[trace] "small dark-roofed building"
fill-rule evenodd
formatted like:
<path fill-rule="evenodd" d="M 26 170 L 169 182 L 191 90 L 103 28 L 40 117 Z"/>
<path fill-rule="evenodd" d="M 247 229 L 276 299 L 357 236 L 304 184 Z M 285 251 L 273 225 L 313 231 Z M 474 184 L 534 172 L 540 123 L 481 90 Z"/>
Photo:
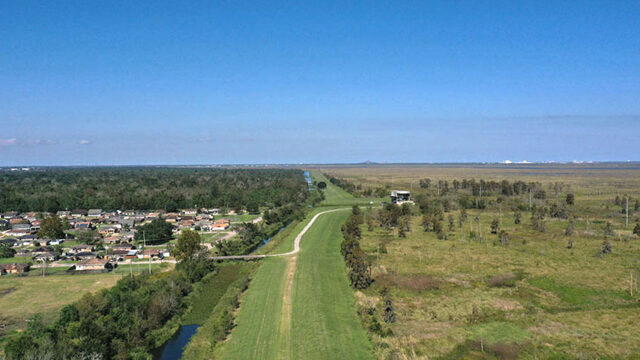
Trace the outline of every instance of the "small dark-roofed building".
<path fill-rule="evenodd" d="M 101 216 L 103 212 L 102 209 L 89 209 L 87 216 L 93 217 L 97 217 Z"/>
<path fill-rule="evenodd" d="M 71 210 L 71 215 L 75 217 L 80 217 L 85 216 L 87 215 L 87 211 L 83 209 L 76 209 L 72 211 Z"/>

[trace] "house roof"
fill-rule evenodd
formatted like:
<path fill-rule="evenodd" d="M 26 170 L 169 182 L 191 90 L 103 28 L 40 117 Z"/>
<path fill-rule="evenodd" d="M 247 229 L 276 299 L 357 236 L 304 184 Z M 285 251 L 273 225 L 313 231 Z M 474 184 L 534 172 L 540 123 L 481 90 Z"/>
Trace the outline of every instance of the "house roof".
<path fill-rule="evenodd" d="M 103 266 L 107 264 L 109 260 L 93 258 L 91 259 L 89 259 L 81 261 L 77 264 L 80 265 L 84 266 L 91 265 L 101 265 Z"/>

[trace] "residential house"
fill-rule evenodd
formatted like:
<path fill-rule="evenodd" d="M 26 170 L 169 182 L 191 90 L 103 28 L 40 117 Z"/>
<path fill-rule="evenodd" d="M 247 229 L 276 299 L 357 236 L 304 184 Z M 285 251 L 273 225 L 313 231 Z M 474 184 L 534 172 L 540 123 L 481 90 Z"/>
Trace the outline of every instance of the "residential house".
<path fill-rule="evenodd" d="M 6 212 L 1 215 L 2 218 L 5 219 L 10 219 L 15 218 L 18 214 L 18 213 L 14 211 L 9 211 L 11 212 Z"/>
<path fill-rule="evenodd" d="M 52 246 L 56 245 L 60 245 L 66 240 L 64 239 L 55 239 L 47 241 L 47 245 L 52 245 Z"/>
<path fill-rule="evenodd" d="M 181 230 L 186 229 L 190 229 L 193 227 L 194 223 L 194 221 L 192 220 L 181 220 L 178 225 L 178 228 Z"/>
<path fill-rule="evenodd" d="M 75 260 L 84 260 L 93 259 L 97 257 L 96 253 L 92 252 L 88 252 L 84 251 L 86 252 L 79 252 L 72 255 L 71 258 Z"/>
<path fill-rule="evenodd" d="M 189 216 L 195 216 L 197 213 L 197 209 L 186 209 L 182 211 L 182 215 Z"/>
<path fill-rule="evenodd" d="M 74 228 L 78 230 L 88 230 L 92 229 L 92 225 L 91 222 L 85 221 L 75 222 Z"/>
<path fill-rule="evenodd" d="M 148 258 L 155 259 L 162 259 L 164 256 L 164 252 L 160 249 L 145 249 L 141 252 L 138 252 L 138 258 L 141 259 L 150 259 Z"/>
<path fill-rule="evenodd" d="M 5 231 L 4 234 L 7 236 L 11 236 L 20 237 L 31 234 L 31 232 L 30 228 L 28 229 L 22 229 L 16 230 L 14 229 Z"/>
<path fill-rule="evenodd" d="M 80 245 L 75 245 L 70 248 L 67 252 L 70 254 L 75 254 L 83 252 L 89 252 L 93 251 L 93 247 L 90 245 L 82 244 L 78 244 Z"/>
<path fill-rule="evenodd" d="M 199 227 L 201 231 L 212 231 L 213 226 L 213 222 L 208 220 L 201 220 L 195 223 L 196 228 Z"/>
<path fill-rule="evenodd" d="M 71 212 L 71 216 L 76 217 L 83 217 L 87 215 L 87 211 L 83 209 L 76 209 L 72 211 Z"/>
<path fill-rule="evenodd" d="M 13 263 L 11 264 L 0 264 L 0 274 L 4 275 L 5 274 L 17 274 L 27 272 L 29 271 L 30 267 L 28 264 L 23 264 Z"/>
<path fill-rule="evenodd" d="M 219 219 L 215 221 L 214 221 L 211 229 L 215 231 L 225 230 L 229 228 L 230 226 L 230 221 L 227 219 Z"/>
<path fill-rule="evenodd" d="M 99 233 L 104 236 L 107 236 L 112 235 L 119 232 L 121 226 L 119 225 L 110 225 L 108 226 L 102 226 L 104 227 L 100 228 Z"/>
<path fill-rule="evenodd" d="M 40 252 L 33 256 L 33 260 L 37 262 L 42 262 L 46 261 L 49 262 L 54 261 L 58 259 L 58 255 L 56 253 L 52 252 Z"/>
<path fill-rule="evenodd" d="M 95 259 L 90 259 L 82 261 L 75 265 L 75 271 L 110 271 L 112 268 L 112 266 L 107 259 L 101 259 L 93 258 Z"/>
<path fill-rule="evenodd" d="M 61 218 L 65 218 L 71 216 L 71 212 L 69 211 L 58 211 L 56 214 L 57 216 Z"/>
<path fill-rule="evenodd" d="M 102 209 L 89 209 L 87 215 L 89 217 L 98 217 L 102 216 L 103 212 Z"/>
<path fill-rule="evenodd" d="M 124 249 L 113 249 L 113 250 L 106 252 L 108 253 L 104 255 L 104 258 L 109 259 L 113 261 L 123 261 L 126 257 L 129 251 L 130 250 Z"/>
<path fill-rule="evenodd" d="M 108 236 L 103 239 L 103 242 L 106 244 L 115 244 L 121 241 L 121 237 L 117 235 L 111 235 L 113 236 Z"/>

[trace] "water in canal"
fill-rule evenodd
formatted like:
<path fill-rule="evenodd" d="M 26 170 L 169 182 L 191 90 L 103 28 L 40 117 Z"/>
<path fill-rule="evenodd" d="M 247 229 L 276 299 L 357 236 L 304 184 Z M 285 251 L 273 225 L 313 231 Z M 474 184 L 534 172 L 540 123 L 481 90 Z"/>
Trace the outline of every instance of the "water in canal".
<path fill-rule="evenodd" d="M 154 360 L 176 360 L 181 358 L 185 347 L 189 342 L 191 338 L 196 332 L 199 326 L 200 325 L 183 325 L 164 345 L 152 352 Z"/>

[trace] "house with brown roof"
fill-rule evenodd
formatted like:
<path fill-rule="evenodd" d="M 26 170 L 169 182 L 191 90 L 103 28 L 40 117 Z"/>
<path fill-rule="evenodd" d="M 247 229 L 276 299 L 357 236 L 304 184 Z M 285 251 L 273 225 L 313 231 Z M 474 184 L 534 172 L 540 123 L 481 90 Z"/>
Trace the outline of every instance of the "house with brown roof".
<path fill-rule="evenodd" d="M 213 222 L 212 230 L 216 231 L 217 230 L 225 230 L 229 228 L 230 226 L 230 221 L 227 219 L 219 219 Z"/>
<path fill-rule="evenodd" d="M 84 260 L 75 265 L 75 271 L 111 271 L 112 267 L 108 260 L 104 259 L 99 259 L 96 258 L 92 259 Z"/>

